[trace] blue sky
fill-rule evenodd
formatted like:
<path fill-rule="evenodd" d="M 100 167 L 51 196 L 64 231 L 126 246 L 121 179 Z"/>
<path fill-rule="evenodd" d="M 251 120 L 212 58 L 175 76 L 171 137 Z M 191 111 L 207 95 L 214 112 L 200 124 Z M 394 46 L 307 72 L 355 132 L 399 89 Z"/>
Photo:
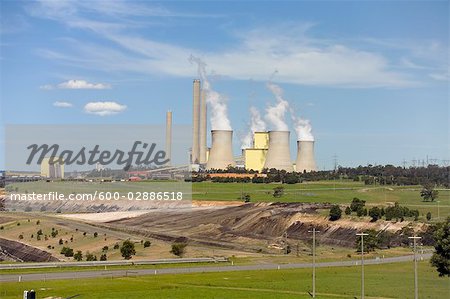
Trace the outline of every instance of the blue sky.
<path fill-rule="evenodd" d="M 316 141 L 316 156 L 320 170 L 332 168 L 332 156 L 336 154 L 341 165 L 385 163 L 401 164 L 403 159 L 449 159 L 449 1 L 247 1 L 243 3 L 228 1 L 171 1 L 167 2 L 133 1 L 1 1 L 0 61 L 1 67 L 1 124 L 162 124 L 168 108 L 174 112 L 174 123 L 189 124 L 191 120 L 192 80 L 197 77 L 197 67 L 188 61 L 191 54 L 200 57 L 207 65 L 207 72 L 214 89 L 227 99 L 228 115 L 235 134 L 234 151 L 239 152 L 241 138 L 249 129 L 251 106 L 257 107 L 264 119 L 265 109 L 277 101 L 266 85 L 270 79 L 283 89 L 285 98 L 298 117 L 310 120 Z M 290 116 L 285 114 L 292 136 L 292 158 L 294 154 L 295 131 Z M 0 155 L 0 168 L 4 167 L 4 155 Z"/>

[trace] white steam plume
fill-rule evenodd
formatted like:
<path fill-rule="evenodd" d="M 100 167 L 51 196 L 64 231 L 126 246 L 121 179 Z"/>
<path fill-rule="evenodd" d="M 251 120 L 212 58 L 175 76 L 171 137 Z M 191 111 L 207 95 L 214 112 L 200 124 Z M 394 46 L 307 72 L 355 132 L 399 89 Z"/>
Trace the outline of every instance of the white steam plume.
<path fill-rule="evenodd" d="M 297 117 L 293 114 L 292 113 L 292 118 L 294 123 L 296 134 L 297 132 L 297 137 L 299 141 L 314 141 L 314 137 L 312 133 L 312 126 L 309 120 L 298 117 Z"/>
<path fill-rule="evenodd" d="M 202 83 L 202 89 L 205 91 L 206 101 L 210 106 L 211 115 L 210 119 L 211 125 L 212 130 L 232 130 L 230 122 L 228 116 L 226 100 L 221 94 L 212 89 L 211 85 L 206 75 L 206 64 L 199 58 L 191 55 L 189 59 L 191 63 L 196 63 L 198 67 L 198 74 Z"/>
<path fill-rule="evenodd" d="M 265 117 L 267 121 L 268 121 L 273 125 L 273 129 L 279 131 L 289 131 L 288 126 L 284 120 L 286 111 L 289 109 L 289 104 L 283 97 L 283 90 L 277 85 L 271 82 L 267 82 L 267 87 L 273 94 L 276 98 L 277 102 L 275 106 L 268 106 L 266 109 L 266 113 L 267 113 Z"/>
<path fill-rule="evenodd" d="M 262 118 L 258 109 L 252 106 L 251 108 L 250 106 L 251 121 L 250 126 L 250 130 L 246 136 L 242 139 L 242 144 L 241 148 L 243 149 L 252 147 L 252 142 L 253 134 L 256 132 L 266 131 L 266 124 Z"/>

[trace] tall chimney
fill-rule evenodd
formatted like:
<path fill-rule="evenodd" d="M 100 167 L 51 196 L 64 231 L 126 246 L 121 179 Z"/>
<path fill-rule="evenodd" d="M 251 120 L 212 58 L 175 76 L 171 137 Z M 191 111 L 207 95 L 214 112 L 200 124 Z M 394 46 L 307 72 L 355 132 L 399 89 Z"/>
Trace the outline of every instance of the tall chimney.
<path fill-rule="evenodd" d="M 168 164 L 171 165 L 172 165 L 171 151 L 172 143 L 172 111 L 167 111 L 166 116 L 166 138 L 165 143 L 166 159 L 170 159 Z"/>
<path fill-rule="evenodd" d="M 200 114 L 199 135 L 199 160 L 200 164 L 205 164 L 207 161 L 207 157 L 206 159 L 207 153 L 207 114 L 206 95 L 206 91 L 202 89 L 201 91 L 200 106 Z"/>
<path fill-rule="evenodd" d="M 269 148 L 266 157 L 264 168 L 270 169 L 274 168 L 278 170 L 286 170 L 288 173 L 293 171 L 292 161 L 291 163 L 290 154 L 289 142 L 290 132 L 288 131 L 269 131 Z"/>
<path fill-rule="evenodd" d="M 296 165 L 296 171 L 298 172 L 302 172 L 307 171 L 305 172 L 315 171 L 317 170 L 316 163 L 314 157 L 314 141 L 297 141 L 297 148 L 298 146 Z"/>
<path fill-rule="evenodd" d="M 235 162 L 233 158 L 232 147 L 232 139 L 233 131 L 229 130 L 211 130 L 212 138 L 212 145 L 210 150 L 206 168 L 209 170 L 214 169 L 225 169 L 229 166 L 235 166 Z"/>
<path fill-rule="evenodd" d="M 191 163 L 195 164 L 199 163 L 199 127 L 200 123 L 199 119 L 200 111 L 200 80 L 196 79 L 193 82 L 193 122 L 192 126 L 193 130 L 192 138 L 193 138 L 192 142 L 191 159 Z"/>

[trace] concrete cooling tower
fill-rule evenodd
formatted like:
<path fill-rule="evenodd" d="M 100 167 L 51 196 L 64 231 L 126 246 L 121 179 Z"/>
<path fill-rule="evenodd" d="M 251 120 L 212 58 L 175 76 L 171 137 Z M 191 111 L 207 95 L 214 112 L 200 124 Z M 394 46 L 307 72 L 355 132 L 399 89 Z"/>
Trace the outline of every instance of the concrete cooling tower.
<path fill-rule="evenodd" d="M 314 157 L 314 141 L 297 141 L 298 150 L 297 154 L 296 167 L 296 171 L 299 172 L 306 172 L 315 171 L 317 170 L 316 163 Z"/>
<path fill-rule="evenodd" d="M 210 150 L 206 168 L 209 170 L 214 169 L 226 169 L 230 165 L 235 167 L 235 162 L 233 158 L 232 147 L 232 139 L 233 131 L 229 130 L 212 130 L 212 145 Z"/>
<path fill-rule="evenodd" d="M 266 157 L 264 168 L 270 169 L 274 168 L 278 170 L 286 170 L 288 173 L 293 171 L 292 161 L 291 163 L 290 156 L 289 142 L 290 132 L 288 131 L 269 131 L 269 148 Z"/>

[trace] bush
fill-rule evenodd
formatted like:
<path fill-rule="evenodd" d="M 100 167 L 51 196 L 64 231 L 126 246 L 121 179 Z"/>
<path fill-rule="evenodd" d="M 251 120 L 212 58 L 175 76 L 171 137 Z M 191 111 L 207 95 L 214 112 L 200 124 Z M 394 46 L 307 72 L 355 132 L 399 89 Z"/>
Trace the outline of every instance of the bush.
<path fill-rule="evenodd" d="M 83 257 L 82 252 L 83 251 L 78 251 L 73 255 L 75 256 L 73 256 L 76 261 L 81 261 Z"/>
<path fill-rule="evenodd" d="M 281 198 L 279 197 L 283 196 L 284 192 L 284 187 L 280 186 L 273 188 L 273 197 L 277 198 Z"/>
<path fill-rule="evenodd" d="M 170 252 L 171 253 L 177 256 L 181 257 L 183 256 L 185 252 L 185 247 L 186 249 L 187 245 L 186 243 L 173 243 L 172 246 L 172 248 Z"/>
<path fill-rule="evenodd" d="M 147 242 L 146 240 L 143 244 L 144 248 L 150 247 L 151 246 L 151 242 L 147 240 Z"/>
<path fill-rule="evenodd" d="M 72 248 L 68 247 L 64 247 L 62 248 L 60 253 L 67 257 L 71 257 L 74 256 L 74 252 Z"/>
<path fill-rule="evenodd" d="M 106 254 L 102 254 L 100 257 L 100 261 L 107 261 L 107 257 Z"/>
<path fill-rule="evenodd" d="M 376 222 L 377 220 L 381 218 L 381 209 L 377 207 L 372 207 L 369 211 L 368 215 L 372 218 L 371 220 L 372 222 Z"/>
<path fill-rule="evenodd" d="M 124 241 L 120 249 L 122 256 L 125 259 L 129 259 L 134 255 L 136 254 L 135 247 L 134 243 L 129 240 L 125 240 L 127 241 Z"/>
<path fill-rule="evenodd" d="M 63 239 L 59 239 L 59 245 L 63 245 Z"/>
<path fill-rule="evenodd" d="M 345 214 L 347 215 L 351 215 L 351 211 L 352 212 L 350 208 L 350 207 L 347 206 L 345 210 Z"/>
<path fill-rule="evenodd" d="M 97 261 L 97 257 L 94 255 L 88 252 L 86 254 L 86 261 Z"/>
<path fill-rule="evenodd" d="M 117 243 L 116 243 L 113 248 L 114 249 L 119 249 L 120 245 Z"/>
<path fill-rule="evenodd" d="M 427 222 L 428 221 L 430 221 L 432 217 L 431 212 L 428 212 L 426 215 Z"/>
<path fill-rule="evenodd" d="M 338 205 L 334 205 L 330 210 L 329 215 L 330 216 L 329 220 L 334 221 L 335 221 L 341 218 L 342 212 L 342 211 Z"/>
<path fill-rule="evenodd" d="M 350 207 L 350 208 L 353 212 L 357 212 L 361 207 L 361 209 L 365 206 L 365 202 L 367 201 L 354 197 L 352 201 Z"/>
<path fill-rule="evenodd" d="M 21 234 L 18 236 L 19 239 L 23 239 L 24 238 L 23 234 Z"/>
<path fill-rule="evenodd" d="M 95 239 L 98 235 L 98 233 L 96 232 L 94 232 L 94 235 L 93 235 Z"/>
<path fill-rule="evenodd" d="M 108 251 L 109 247 L 108 246 L 104 246 L 102 249 L 102 251 Z"/>

